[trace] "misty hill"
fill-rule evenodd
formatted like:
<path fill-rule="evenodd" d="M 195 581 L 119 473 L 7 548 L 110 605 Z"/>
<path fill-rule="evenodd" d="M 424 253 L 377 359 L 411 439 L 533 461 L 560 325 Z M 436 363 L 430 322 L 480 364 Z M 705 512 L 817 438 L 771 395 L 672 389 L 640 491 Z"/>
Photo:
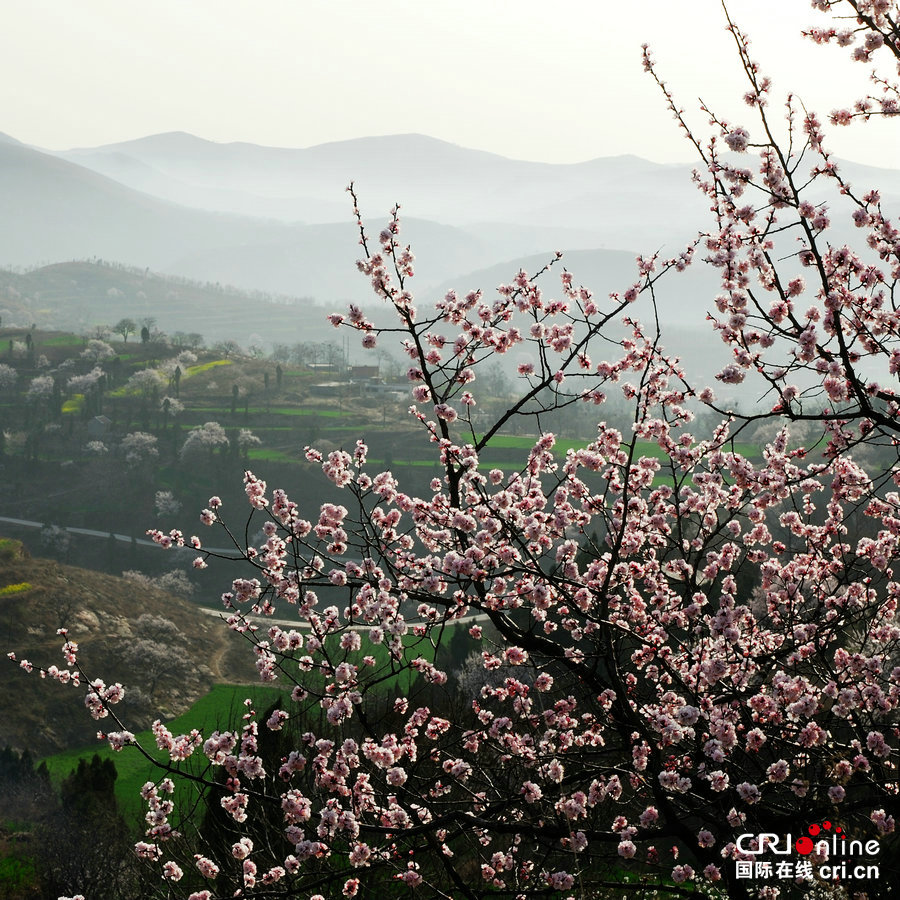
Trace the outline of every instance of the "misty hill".
<path fill-rule="evenodd" d="M 354 265 L 359 254 L 358 233 L 349 214 L 342 223 L 327 225 L 296 225 L 187 208 L 143 194 L 89 170 L 25 146 L 0 142 L 0 190 L 5 198 L 0 211 L 0 265 L 30 266 L 70 259 L 98 258 L 207 281 L 301 296 L 314 295 L 324 300 L 346 298 L 369 301 L 371 292 Z M 447 226 L 424 222 L 416 233 L 417 251 L 434 283 L 456 271 L 487 262 L 491 250 L 478 239 Z"/>
<path fill-rule="evenodd" d="M 576 283 L 591 289 L 602 309 L 606 297 L 614 291 L 623 292 L 634 283 L 637 277 L 636 254 L 624 251 L 602 250 L 566 250 L 562 257 L 541 279 L 542 289 L 552 296 L 561 294 L 560 276 L 564 270 L 571 272 Z M 689 267 L 682 273 L 670 272 L 660 284 L 658 290 L 659 299 L 658 312 L 661 322 L 668 324 L 684 324 L 686 313 L 700 323 L 719 289 L 716 271 L 700 263 Z M 479 288 L 487 293 L 501 284 L 510 283 L 520 268 L 530 274 L 536 273 L 552 260 L 553 254 L 544 253 L 518 257 L 458 275 L 441 284 L 425 296 L 425 300 L 436 300 L 451 289 L 463 293 Z M 650 308 L 640 300 L 629 310 L 639 318 L 646 318 Z"/>
<path fill-rule="evenodd" d="M 701 384 L 713 384 L 716 373 L 730 361 L 729 351 L 705 321 L 706 312 L 714 309 L 713 299 L 719 290 L 717 272 L 699 261 L 682 272 L 671 271 L 658 282 L 656 292 L 657 302 L 655 311 L 647 294 L 627 308 L 627 314 L 650 327 L 657 317 L 661 325 L 665 349 L 682 360 L 689 375 Z M 564 269 L 572 273 L 576 284 L 584 285 L 592 291 L 601 310 L 608 307 L 607 296 L 613 292 L 624 292 L 636 279 L 635 254 L 620 251 L 598 250 L 576 250 L 565 252 L 562 258 L 539 282 L 549 296 L 561 295 L 559 278 Z M 545 266 L 550 258 L 546 253 L 515 259 L 461 275 L 441 285 L 424 299 L 435 300 L 452 288 L 461 294 L 477 288 L 488 293 L 501 284 L 510 283 L 520 268 L 532 275 Z M 615 339 L 626 334 L 626 328 L 616 319 L 605 332 L 606 336 Z M 599 343 L 593 353 L 603 353 Z M 742 395 L 747 396 L 747 391 L 737 391 Z"/>
<path fill-rule="evenodd" d="M 294 227 L 291 239 L 194 252 L 174 260 L 165 270 L 174 274 L 201 280 L 211 280 L 278 293 L 293 293 L 301 284 L 304 293 L 330 304 L 330 311 L 348 300 L 369 304 L 377 301 L 368 280 L 358 272 L 356 262 L 362 255 L 357 227 L 349 220 L 344 222 Z M 415 291 L 421 291 L 474 266 L 483 265 L 494 258 L 491 244 L 461 229 L 425 220 L 405 219 L 401 238 L 412 244 L 415 252 L 417 274 L 410 286 Z M 375 229 L 372 251 L 378 251 L 377 235 L 380 225 Z"/>
<path fill-rule="evenodd" d="M 126 650 L 135 633 L 137 620 L 144 612 L 173 621 L 186 644 L 205 647 L 202 662 L 189 676 L 178 679 L 161 678 L 153 695 L 154 704 L 170 715 L 184 710 L 208 689 L 213 682 L 226 680 L 239 664 L 242 645 L 215 618 L 199 614 L 196 607 L 162 591 L 124 579 L 29 556 L 18 541 L 0 538 L 0 631 L 4 635 L 5 651 L 13 650 L 36 665 L 65 667 L 57 628 L 69 627 L 71 639 L 79 644 L 80 660 L 91 677 L 103 677 L 109 684 L 118 679 L 135 698 L 149 690 L 145 672 L 127 661 Z M 75 744 L 90 744 L 95 739 L 98 723 L 91 719 L 83 705 L 84 689 L 41 679 L 37 673 L 27 675 L 5 658 L 0 674 L 4 705 L 0 742 L 41 755 Z M 131 703 L 127 715 L 144 716 L 144 710 L 136 703 Z"/>
<path fill-rule="evenodd" d="M 71 330 L 80 334 L 90 334 L 97 324 L 112 324 L 124 317 L 153 317 L 164 332 L 199 332 L 209 344 L 222 340 L 235 340 L 246 346 L 249 335 L 258 335 L 264 342 L 331 341 L 342 338 L 325 319 L 328 313 L 345 310 L 343 301 L 317 302 L 312 298 L 290 298 L 243 291 L 127 267 L 83 261 L 54 264 L 24 272 L 0 271 L 0 314 L 4 326 L 36 324 L 40 327 Z M 276 271 L 301 276 L 306 265 L 317 277 L 304 282 L 319 296 L 334 296 L 341 282 L 374 299 L 366 279 L 349 263 L 342 273 L 327 273 L 315 268 L 315 239 L 303 252 L 291 246 L 235 251 L 236 260 L 210 252 L 205 260 L 211 271 L 216 264 L 226 276 L 237 272 L 239 266 L 255 266 L 261 283 L 277 288 Z M 699 263 L 683 273 L 672 273 L 660 284 L 658 314 L 668 333 L 672 326 L 693 331 L 698 341 L 710 338 L 703 319 L 717 290 L 715 273 Z M 624 291 L 635 279 L 635 255 L 624 251 L 589 250 L 565 252 L 562 260 L 542 280 L 543 289 L 552 296 L 560 293 L 559 275 L 565 267 L 602 302 L 611 291 Z M 509 283 L 521 268 L 533 274 L 547 263 L 552 254 L 536 254 L 465 271 L 429 289 L 413 280 L 409 283 L 423 303 L 433 302 L 451 289 L 461 293 L 480 288 L 489 296 L 499 284 Z M 649 321 L 652 312 L 641 301 L 628 312 Z M 385 324 L 391 321 L 388 308 L 375 306 L 370 313 Z M 408 232 L 428 232 L 433 223 L 411 223 Z M 462 250 L 454 260 L 461 270 L 468 260 L 462 238 Z M 331 226 L 321 226 L 326 247 Z"/>
<path fill-rule="evenodd" d="M 137 189 L 184 204 L 248 215 L 276 216 L 289 221 L 344 221 L 349 207 L 339 201 L 348 182 L 356 182 L 365 214 L 380 216 L 398 201 L 407 215 L 463 226 L 479 222 L 584 230 L 590 235 L 590 245 L 627 249 L 644 246 L 648 216 L 657 232 L 654 241 L 681 240 L 683 212 L 687 207 L 702 215 L 703 201 L 690 182 L 690 165 L 660 165 L 632 156 L 598 159 L 583 163 L 561 165 L 515 160 L 416 134 L 361 138 L 298 149 L 264 147 L 246 143 L 219 144 L 182 133 L 168 133 L 111 145 L 65 151 L 61 156 Z M 539 249 L 553 249 L 560 241 L 552 240 Z M 519 254 L 538 247 L 519 247 Z"/>
<path fill-rule="evenodd" d="M 227 171 L 219 167 L 219 177 L 211 182 L 201 163 L 215 158 L 218 145 L 186 134 L 156 135 L 139 141 L 88 149 L 67 151 L 57 155 L 142 192 L 187 206 L 265 218 L 269 217 L 292 222 L 334 222 L 347 220 L 349 206 L 340 192 L 324 200 L 314 196 L 294 196 L 284 191 L 271 195 L 253 192 L 247 186 L 239 187 L 244 179 L 238 178 L 231 182 Z M 208 151 L 205 161 L 201 156 L 202 149 Z"/>
<path fill-rule="evenodd" d="M 301 148 L 273 148 L 242 142 L 216 143 L 184 133 L 167 133 L 104 146 L 63 151 L 60 156 L 140 190 L 187 205 L 253 216 L 272 216 L 289 221 L 321 222 L 346 220 L 348 210 L 341 191 L 355 180 L 366 215 L 382 215 L 397 201 L 408 215 L 467 227 L 478 222 L 585 230 L 591 237 L 590 246 L 640 250 L 649 244 L 684 239 L 686 218 L 704 217 L 706 203 L 690 181 L 693 164 L 659 164 L 631 155 L 595 159 L 575 164 L 551 164 L 511 159 L 418 134 L 366 137 Z M 861 189 L 878 185 L 885 196 L 900 197 L 900 172 L 841 162 L 842 171 Z"/>
<path fill-rule="evenodd" d="M 334 309 L 318 305 L 310 298 L 272 298 L 257 292 L 250 293 L 160 275 L 145 270 L 84 261 L 49 265 L 24 272 L 0 270 L 0 314 L 4 326 L 37 326 L 89 334 L 100 324 L 112 325 L 121 318 L 130 317 L 138 321 L 145 317 L 154 317 L 159 328 L 170 334 L 176 331 L 200 333 L 210 345 L 216 341 L 233 340 L 246 344 L 249 335 L 257 334 L 266 341 L 333 340 L 336 333 L 324 317 Z"/>
<path fill-rule="evenodd" d="M 395 201 L 402 203 L 403 240 L 411 242 L 418 261 L 413 290 L 420 295 L 492 263 L 562 249 L 676 253 L 708 220 L 707 203 L 691 182 L 689 165 L 659 165 L 630 155 L 569 165 L 555 165 L 514 160 L 419 135 L 362 138 L 302 149 L 274 148 L 243 143 L 219 144 L 179 132 L 51 155 L 8 140 L 0 141 L 0 184 L 5 201 L 0 210 L 0 264 L 27 266 L 69 259 L 100 258 L 222 285 L 314 298 L 329 308 L 347 301 L 374 302 L 368 286 L 355 270 L 359 242 L 344 186 L 355 178 L 364 215 L 376 236 Z M 900 195 L 900 173 L 844 164 L 846 173 L 860 189 L 878 184 L 889 207 Z M 846 216 L 836 216 L 831 241 L 852 241 L 856 236 Z"/>
<path fill-rule="evenodd" d="M 413 245 L 417 260 L 413 290 L 418 293 L 499 260 L 570 247 L 588 249 L 604 242 L 603 228 L 625 234 L 625 220 L 613 214 L 613 200 L 585 193 L 585 172 L 594 185 L 640 182 L 662 196 L 654 180 L 669 177 L 669 169 L 629 158 L 569 167 L 518 162 L 417 136 L 349 141 L 303 151 L 283 151 L 246 145 L 218 145 L 186 135 L 163 135 L 104 150 L 99 156 L 119 160 L 127 150 L 139 169 L 167 166 L 181 176 L 200 178 L 205 173 L 221 187 L 230 178 L 256 188 L 265 177 L 289 190 L 290 173 L 320 195 L 344 196 L 334 180 L 345 170 L 361 167 L 385 185 L 394 178 L 391 196 L 403 195 L 405 211 L 428 203 L 436 214 L 432 219 L 404 218 L 402 237 Z M 215 284 L 314 298 L 330 310 L 348 301 L 374 302 L 368 283 L 357 273 L 358 235 L 349 214 L 341 222 L 301 225 L 193 209 L 140 192 L 74 163 L 10 142 L 0 144 L 0 186 L 6 199 L 0 210 L 0 259 L 17 266 L 95 257 Z M 77 328 L 126 315 L 155 315 L 159 299 L 147 297 L 98 316 L 95 304 L 106 304 L 105 289 L 99 296 L 73 283 L 61 320 L 52 323 L 35 312 L 33 321 Z M 222 320 L 209 325 L 211 306 L 183 303 L 184 322 L 163 327 L 225 337 L 228 304 L 223 301 Z M 550 204 L 538 214 L 524 213 L 510 222 L 489 220 L 517 203 L 541 200 Z M 464 228 L 433 221 L 454 211 L 447 204 L 460 204 L 479 219 Z M 632 214 L 635 246 L 646 242 L 649 226 Z M 578 206 L 597 227 L 569 223 L 569 211 Z M 258 321 L 252 332 L 261 333 L 282 328 L 277 311 L 269 328 Z M 40 287 L 22 293 L 46 295 Z M 39 297 L 36 309 L 49 308 Z M 297 170 L 298 153 L 306 166 Z M 374 232 L 383 220 L 375 216 Z M 239 337 L 236 327 L 227 337 Z"/>
<path fill-rule="evenodd" d="M 137 192 L 110 179 L 47 154 L 17 144 L 0 142 L 0 187 L 4 200 L 0 217 L 0 263 L 21 265 L 97 256 L 129 264 L 159 268 L 185 252 L 284 235 L 284 226 L 180 207 Z"/>

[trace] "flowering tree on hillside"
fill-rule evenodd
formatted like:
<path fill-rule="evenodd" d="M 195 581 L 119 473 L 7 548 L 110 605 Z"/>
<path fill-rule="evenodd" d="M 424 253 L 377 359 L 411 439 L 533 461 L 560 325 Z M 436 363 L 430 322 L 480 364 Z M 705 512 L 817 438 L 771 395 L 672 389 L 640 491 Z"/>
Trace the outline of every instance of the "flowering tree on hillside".
<path fill-rule="evenodd" d="M 154 435 L 144 432 L 131 432 L 124 437 L 120 445 L 126 464 L 133 469 L 140 468 L 153 462 L 159 457 L 158 440 Z"/>
<path fill-rule="evenodd" d="M 229 625 L 251 643 L 261 679 L 288 685 L 291 697 L 270 711 L 251 709 L 231 730 L 175 736 L 158 722 L 155 740 L 170 756 L 159 781 L 145 785 L 148 831 L 138 849 L 177 893 L 199 900 L 229 896 L 363 897 L 381 894 L 452 898 L 618 896 L 624 881 L 647 896 L 810 896 L 814 887 L 888 896 L 895 884 L 900 722 L 900 585 L 892 568 L 900 550 L 897 377 L 900 367 L 900 317 L 896 305 L 900 240 L 874 189 L 859 193 L 841 177 L 816 116 L 792 100 L 783 138 L 768 105 L 774 89 L 751 58 L 747 38 L 728 22 L 749 84 L 746 98 L 757 124 L 727 122 L 705 109 L 713 133 L 704 141 L 690 128 L 645 51 L 645 64 L 706 166 L 698 182 L 713 206 L 714 228 L 681 254 L 638 258 L 634 282 L 607 298 L 596 298 L 562 269 L 557 292 L 543 289 L 562 260 L 533 275 L 522 272 L 492 295 L 450 293 L 431 310 L 417 307 L 410 289 L 415 258 L 401 242 L 398 209 L 375 242 L 360 223 L 363 273 L 398 316 L 394 329 L 379 329 L 357 307 L 331 317 L 334 326 L 355 329 L 369 349 L 400 331 L 408 361 L 413 417 L 433 446 L 441 468 L 426 496 L 411 496 L 391 473 L 369 466 L 367 446 L 306 455 L 334 483 L 337 498 L 314 511 L 247 471 L 244 482 L 253 525 L 212 497 L 201 517 L 214 547 L 230 539 L 245 567 L 222 597 Z M 733 356 L 718 378 L 727 385 L 756 378 L 766 404 L 743 418 L 718 405 L 713 389 L 692 385 L 655 330 L 639 324 L 631 310 L 699 254 L 722 273 L 722 288 L 709 318 Z M 488 425 L 474 421 L 480 368 L 495 354 L 527 349 L 518 398 Z M 554 411 L 575 404 L 598 416 L 596 439 L 562 454 L 543 424 Z M 116 711 L 122 686 L 92 681 L 86 701 L 117 750 L 134 742 Z M 503 429 L 523 417 L 538 436 L 520 466 L 491 465 L 491 447 Z M 876 21 L 899 49 L 895 3 L 852 4 L 867 47 Z M 181 819 L 171 797 L 178 776 L 191 780 L 210 803 L 205 823 Z M 831 865 L 841 840 L 857 841 L 877 865 L 860 875 Z M 780 423 L 759 455 L 741 452 L 736 439 L 757 418 Z M 604 422 L 604 401 L 614 391 L 631 403 L 634 427 L 626 435 Z M 443 649 L 460 634 L 480 664 L 458 675 L 442 666 Z M 177 531 L 151 533 L 162 547 L 194 547 L 198 570 L 218 556 Z M 831 241 L 836 219 L 852 222 L 864 239 L 861 251 Z M 722 415 L 709 435 L 690 430 L 698 402 Z M 798 446 L 791 424 L 821 431 L 821 440 Z M 624 316 L 629 336 L 614 344 L 603 337 Z M 787 840 L 788 856 L 762 855 Z M 77 647 L 66 641 L 67 664 L 75 666 Z"/>
<path fill-rule="evenodd" d="M 18 373 L 16 369 L 6 364 L 0 363 L 0 390 L 5 390 L 14 387 L 18 378 Z"/>
<path fill-rule="evenodd" d="M 105 342 L 97 339 L 88 339 L 86 348 L 80 353 L 81 357 L 91 362 L 101 362 L 113 359 L 116 355 L 112 346 Z"/>
<path fill-rule="evenodd" d="M 196 457 L 207 457 L 211 459 L 217 448 L 223 450 L 227 448 L 230 442 L 223 427 L 218 422 L 209 422 L 191 429 L 179 453 L 182 459 L 190 459 Z"/>
<path fill-rule="evenodd" d="M 104 371 L 98 366 L 94 366 L 91 371 L 83 374 L 70 376 L 67 380 L 66 385 L 67 391 L 71 394 L 85 394 L 98 387 L 104 377 Z"/>

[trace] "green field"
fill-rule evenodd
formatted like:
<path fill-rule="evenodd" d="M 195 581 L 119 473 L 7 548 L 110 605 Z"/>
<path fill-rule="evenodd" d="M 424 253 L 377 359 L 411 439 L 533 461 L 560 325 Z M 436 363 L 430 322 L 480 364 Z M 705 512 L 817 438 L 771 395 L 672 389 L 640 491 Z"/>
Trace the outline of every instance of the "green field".
<path fill-rule="evenodd" d="M 308 408 L 302 409 L 291 407 L 273 407 L 268 411 L 274 415 L 297 416 L 319 416 L 329 418 L 339 418 L 354 415 L 354 413 L 348 411 L 320 408 Z"/>
<path fill-rule="evenodd" d="M 219 359 L 188 367 L 185 373 L 186 377 L 194 376 L 218 367 L 232 365 L 234 361 L 225 359 Z"/>
<path fill-rule="evenodd" d="M 249 697 L 259 718 L 276 702 L 289 712 L 294 706 L 289 697 L 289 690 L 273 685 L 228 685 L 218 684 L 183 714 L 164 724 L 176 736 L 198 728 L 206 737 L 214 730 L 233 730 L 239 727 L 244 710 L 243 701 Z M 115 792 L 121 809 L 129 820 L 137 821 L 143 813 L 139 793 L 142 784 L 161 777 L 161 771 L 142 755 L 136 747 L 129 746 L 118 752 L 113 751 L 106 742 L 98 744 L 62 752 L 45 759 L 53 781 L 58 784 L 76 768 L 80 759 L 90 760 L 95 753 L 113 760 L 118 773 Z M 374 669 L 364 669 L 368 672 L 383 672 L 383 677 L 374 688 L 382 695 L 408 695 L 418 676 L 417 672 L 408 669 L 396 674 L 384 668 L 389 660 L 388 650 L 383 644 L 373 645 L 365 639 L 361 654 L 369 654 L 377 660 Z M 157 750 L 152 732 L 148 730 L 135 735 L 142 747 L 151 751 L 153 758 L 161 761 L 167 759 L 167 753 Z M 429 642 L 409 634 L 404 640 L 407 647 L 416 646 L 419 655 L 433 661 L 434 649 Z M 186 800 L 192 789 L 190 783 L 179 784 L 180 797 Z M 106 719 L 99 723 L 110 730 L 116 730 Z M 202 752 L 197 751 L 194 758 L 202 762 Z M 444 634 L 444 640 L 449 642 L 451 634 Z M 342 653 L 335 646 L 336 655 Z"/>
<path fill-rule="evenodd" d="M 84 405 L 84 396 L 81 394 L 74 394 L 72 397 L 64 402 L 61 407 L 61 412 L 65 414 L 80 413 Z"/>
<path fill-rule="evenodd" d="M 527 453 L 538 439 L 532 436 L 501 435 L 493 436 L 488 447 L 481 452 L 488 458 L 480 461 L 480 468 L 487 469 L 504 465 L 512 470 L 524 465 Z M 393 431 L 380 425 L 326 425 L 321 427 L 317 440 L 327 440 L 331 438 L 338 442 L 343 434 L 364 434 L 371 436 Z M 425 468 L 438 466 L 437 458 L 427 454 L 431 447 L 422 443 L 410 457 L 405 454 L 411 452 L 411 447 L 395 456 L 391 464 L 395 468 Z M 660 460 L 664 468 L 656 477 L 654 484 L 671 484 L 671 475 L 666 473 L 667 454 L 657 443 L 648 441 L 636 441 L 634 458 L 649 457 Z M 253 460 L 294 463 L 303 462 L 297 452 L 280 449 L 257 448 L 249 451 L 249 458 Z M 560 459 L 569 451 L 583 448 L 590 442 L 578 439 L 559 439 L 554 446 L 554 454 Z M 759 449 L 748 442 L 735 445 L 735 451 L 750 458 L 759 457 Z M 289 431 L 285 426 L 262 426 L 254 429 L 258 435 L 263 436 L 268 432 Z M 295 410 L 293 415 L 338 415 L 337 411 L 327 411 Z M 370 457 L 367 463 L 371 466 L 384 465 L 384 460 Z M 423 454 L 425 458 L 416 458 Z"/>
<path fill-rule="evenodd" d="M 247 455 L 250 460 L 285 463 L 296 463 L 300 462 L 299 456 L 295 453 L 274 449 L 257 448 L 249 450 Z"/>
<path fill-rule="evenodd" d="M 56 346 L 81 346 L 84 342 L 82 338 L 73 334 L 64 334 L 40 340 L 39 346 L 49 347 Z"/>
<path fill-rule="evenodd" d="M 496 434 L 490 440 L 489 445 L 490 449 L 512 449 L 528 452 L 539 438 L 532 436 L 519 436 Z M 638 440 L 636 444 L 636 457 L 643 456 L 664 459 L 669 457 L 656 442 Z M 581 439 L 573 439 L 557 438 L 553 449 L 555 454 L 563 456 L 570 450 L 577 450 L 585 447 L 591 442 Z M 736 452 L 749 457 L 759 457 L 759 449 L 756 445 L 747 443 L 737 443 L 734 448 Z M 623 449 L 627 446 L 623 439 Z"/>
<path fill-rule="evenodd" d="M 157 780 L 162 774 L 135 747 L 127 747 L 119 752 L 113 751 L 105 741 L 94 746 L 63 752 L 45 759 L 53 781 L 57 784 L 75 769 L 82 758 L 89 760 L 96 753 L 102 758 L 110 758 L 114 761 L 118 774 L 115 791 L 121 810 L 131 820 L 136 820 L 141 814 L 140 787 L 149 780 Z M 207 734 L 217 729 L 224 729 L 231 723 L 240 722 L 244 698 L 252 698 L 256 710 L 260 715 L 271 705 L 286 695 L 276 687 L 257 685 L 216 685 L 184 714 L 165 724 L 174 735 L 187 733 L 196 728 Z M 152 749 L 153 757 L 162 761 L 168 754 L 157 749 L 150 730 L 137 733 L 136 738 L 145 748 Z"/>
<path fill-rule="evenodd" d="M 339 418 L 354 415 L 354 413 L 339 410 L 319 408 L 270 407 L 267 413 L 265 407 L 255 404 L 249 406 L 248 411 L 252 414 L 260 414 L 264 413 L 274 416 Z M 230 412 L 230 405 L 213 406 L 193 404 L 186 409 L 186 413 L 195 412 L 225 414 Z M 243 412 L 243 404 L 239 399 L 237 406 Z"/>
<path fill-rule="evenodd" d="M 9 562 L 22 552 L 23 548 L 22 542 L 11 538 L 0 538 L 0 561 Z"/>
<path fill-rule="evenodd" d="M 21 858 L 11 856 L 0 859 L 0 884 L 2 892 L 0 896 L 4 897 L 33 896 L 32 892 L 35 886 L 37 878 L 37 872 L 34 859 L 30 857 Z"/>

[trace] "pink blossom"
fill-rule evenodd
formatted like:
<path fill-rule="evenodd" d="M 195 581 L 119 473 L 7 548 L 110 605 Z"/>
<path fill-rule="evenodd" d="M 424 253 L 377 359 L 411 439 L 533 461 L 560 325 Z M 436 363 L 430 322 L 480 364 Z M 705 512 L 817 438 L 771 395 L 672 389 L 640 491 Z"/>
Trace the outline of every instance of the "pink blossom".
<path fill-rule="evenodd" d="M 551 874 L 547 880 L 551 887 L 556 890 L 569 890 L 574 885 L 575 881 L 574 876 L 564 871 L 559 871 Z"/>
<path fill-rule="evenodd" d="M 195 862 L 198 870 L 203 877 L 212 879 L 218 876 L 220 869 L 214 862 L 209 859 L 198 854 L 195 857 Z"/>
<path fill-rule="evenodd" d="M 677 883 L 682 883 L 693 879 L 694 875 L 694 869 L 689 865 L 678 865 L 673 868 L 671 875 L 672 879 Z"/>
<path fill-rule="evenodd" d="M 725 136 L 725 141 L 729 148 L 733 152 L 744 152 L 747 147 L 749 136 L 748 132 L 742 128 L 735 128 Z"/>
<path fill-rule="evenodd" d="M 177 882 L 183 877 L 183 871 L 176 863 L 169 861 L 164 864 L 163 869 L 163 878 L 170 881 Z"/>

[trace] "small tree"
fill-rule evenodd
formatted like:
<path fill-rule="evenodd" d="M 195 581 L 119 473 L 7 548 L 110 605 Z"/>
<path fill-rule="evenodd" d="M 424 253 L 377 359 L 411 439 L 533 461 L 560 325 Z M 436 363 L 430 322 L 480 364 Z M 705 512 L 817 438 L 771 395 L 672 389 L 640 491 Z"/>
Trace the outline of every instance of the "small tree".
<path fill-rule="evenodd" d="M 166 387 L 166 379 L 157 369 L 147 368 L 135 372 L 129 379 L 126 385 L 126 392 L 146 400 Z"/>
<path fill-rule="evenodd" d="M 242 348 L 235 340 L 224 340 L 216 343 L 213 348 L 213 352 L 219 355 L 223 358 L 228 359 L 242 355 Z"/>
<path fill-rule="evenodd" d="M 218 422 L 208 422 L 203 425 L 191 429 L 180 452 L 181 460 L 189 460 L 193 458 L 204 457 L 211 459 L 217 449 L 226 450 L 230 443 L 223 427 Z"/>
<path fill-rule="evenodd" d="M 129 829 L 119 811 L 114 792 L 117 771 L 112 761 L 95 754 L 89 762 L 82 758 L 76 768 L 60 783 L 60 801 L 57 807 L 52 805 L 37 831 L 38 868 L 49 897 L 81 891 L 100 900 L 116 900 L 139 896 L 138 867 L 129 849 Z"/>
<path fill-rule="evenodd" d="M 159 457 L 158 440 L 154 435 L 140 431 L 127 434 L 122 440 L 120 447 L 127 465 L 131 468 L 138 468 L 155 461 Z"/>
<path fill-rule="evenodd" d="M 177 420 L 177 418 L 185 409 L 184 404 L 179 400 L 165 395 L 160 402 L 160 409 L 163 413 L 163 428 L 166 429 L 169 419 Z"/>
<path fill-rule="evenodd" d="M 182 508 L 182 504 L 175 496 L 172 491 L 164 490 L 156 491 L 155 498 L 155 503 L 156 513 L 158 517 L 166 517 L 178 515 Z"/>
<path fill-rule="evenodd" d="M 239 433 L 237 443 L 240 454 L 245 463 L 249 463 L 249 454 L 250 450 L 261 445 L 261 439 L 249 430 L 241 428 Z"/>
<path fill-rule="evenodd" d="M 51 554 L 58 559 L 65 560 L 68 558 L 69 550 L 71 543 L 71 536 L 66 528 L 53 524 L 47 524 L 42 527 L 40 533 L 40 540 L 43 551 Z"/>
<path fill-rule="evenodd" d="M 174 623 L 163 617 L 151 614 L 142 614 L 132 626 L 133 638 L 129 643 L 125 655 L 126 660 L 135 670 L 140 672 L 148 694 L 152 699 L 162 679 L 168 678 L 176 681 L 186 675 L 190 668 L 190 662 L 185 656 L 182 637 Z"/>
<path fill-rule="evenodd" d="M 113 348 L 109 344 L 102 340 L 94 339 L 90 339 L 81 354 L 81 356 L 91 362 L 103 362 L 114 358 L 116 354 Z"/>
<path fill-rule="evenodd" d="M 6 364 L 0 363 L 0 390 L 6 391 L 14 387 L 18 379 L 18 373 L 16 369 Z"/>
<path fill-rule="evenodd" d="M 54 377 L 50 375 L 43 375 L 32 378 L 26 391 L 26 399 L 34 402 L 47 401 L 52 397 L 54 386 Z"/>

